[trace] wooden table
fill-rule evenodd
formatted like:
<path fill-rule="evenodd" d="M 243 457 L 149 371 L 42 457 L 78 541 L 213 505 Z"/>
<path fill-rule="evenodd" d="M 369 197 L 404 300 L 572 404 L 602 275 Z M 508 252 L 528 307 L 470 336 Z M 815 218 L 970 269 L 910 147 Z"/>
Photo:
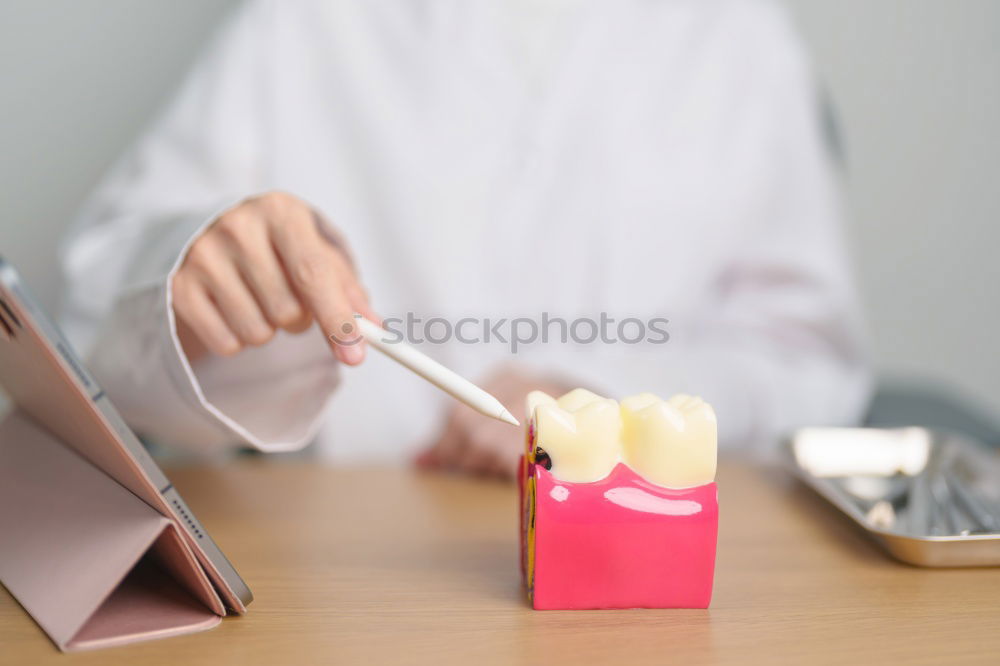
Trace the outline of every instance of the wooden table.
<path fill-rule="evenodd" d="M 536 612 L 529 609 L 522 594 L 517 564 L 515 492 L 512 485 L 396 470 L 339 470 L 310 464 L 249 461 L 218 468 L 172 469 L 170 476 L 254 590 L 256 599 L 246 616 L 227 618 L 215 631 L 96 652 L 61 655 L 6 592 L 0 592 L 0 664 L 242 664 L 537 664 L 868 663 L 1000 663 L 1000 569 L 926 570 L 892 562 L 845 521 L 781 472 L 730 464 L 719 473 L 721 520 L 715 596 L 710 610 L 667 610 Z"/>

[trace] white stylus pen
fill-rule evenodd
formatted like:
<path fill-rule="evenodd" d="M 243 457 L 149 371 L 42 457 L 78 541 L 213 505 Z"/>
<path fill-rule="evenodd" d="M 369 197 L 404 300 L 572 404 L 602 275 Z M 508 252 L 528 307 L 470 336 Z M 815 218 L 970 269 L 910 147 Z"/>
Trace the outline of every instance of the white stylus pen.
<path fill-rule="evenodd" d="M 494 396 L 400 340 L 395 339 L 401 336 L 390 333 L 359 314 L 355 314 L 361 335 L 375 348 L 469 406 L 483 414 L 516 426 L 520 424 Z"/>

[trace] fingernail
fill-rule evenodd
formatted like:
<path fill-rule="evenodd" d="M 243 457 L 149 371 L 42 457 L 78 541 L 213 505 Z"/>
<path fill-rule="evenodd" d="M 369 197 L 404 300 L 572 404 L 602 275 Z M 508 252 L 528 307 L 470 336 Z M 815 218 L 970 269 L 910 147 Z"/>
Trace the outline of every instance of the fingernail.
<path fill-rule="evenodd" d="M 364 352 L 362 347 L 358 346 L 340 346 L 341 359 L 346 363 L 351 365 L 359 363 L 364 359 Z"/>

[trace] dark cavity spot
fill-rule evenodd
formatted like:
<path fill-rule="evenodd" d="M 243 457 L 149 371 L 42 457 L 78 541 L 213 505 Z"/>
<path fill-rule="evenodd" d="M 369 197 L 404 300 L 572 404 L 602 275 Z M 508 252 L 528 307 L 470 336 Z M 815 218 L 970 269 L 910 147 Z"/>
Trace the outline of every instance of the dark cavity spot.
<path fill-rule="evenodd" d="M 535 464 L 543 467 L 547 470 L 551 470 L 552 464 L 550 457 L 541 447 L 536 447 L 535 452 Z"/>
<path fill-rule="evenodd" d="M 352 332 L 353 328 L 352 324 L 348 323 L 344 323 L 342 326 L 342 332 L 346 334 L 348 334 Z"/>

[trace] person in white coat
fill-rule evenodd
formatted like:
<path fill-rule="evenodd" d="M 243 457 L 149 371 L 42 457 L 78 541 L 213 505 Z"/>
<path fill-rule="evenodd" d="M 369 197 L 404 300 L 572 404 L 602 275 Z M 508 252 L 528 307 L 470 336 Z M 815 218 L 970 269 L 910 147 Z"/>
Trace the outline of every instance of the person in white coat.
<path fill-rule="evenodd" d="M 843 240 L 834 174 L 807 59 L 783 11 L 766 1 L 395 0 L 247 3 L 231 18 L 163 113 L 90 198 L 65 243 L 62 257 L 68 285 L 63 319 L 72 339 L 89 349 L 95 372 L 127 419 L 149 439 L 208 452 L 241 445 L 268 451 L 296 450 L 315 440 L 323 457 L 342 462 L 405 460 L 500 475 L 511 475 L 523 441 L 517 429 L 483 418 L 386 359 L 332 339 L 356 311 L 393 320 L 436 317 L 438 323 L 556 319 L 658 320 L 666 335 L 654 342 L 536 340 L 513 350 L 509 340 L 468 344 L 454 337 L 424 347 L 430 355 L 496 394 L 518 416 L 526 391 L 586 386 L 616 398 L 639 392 L 700 394 L 717 408 L 721 447 L 766 453 L 789 429 L 806 424 L 850 424 L 862 414 L 870 388 L 856 299 Z"/>

